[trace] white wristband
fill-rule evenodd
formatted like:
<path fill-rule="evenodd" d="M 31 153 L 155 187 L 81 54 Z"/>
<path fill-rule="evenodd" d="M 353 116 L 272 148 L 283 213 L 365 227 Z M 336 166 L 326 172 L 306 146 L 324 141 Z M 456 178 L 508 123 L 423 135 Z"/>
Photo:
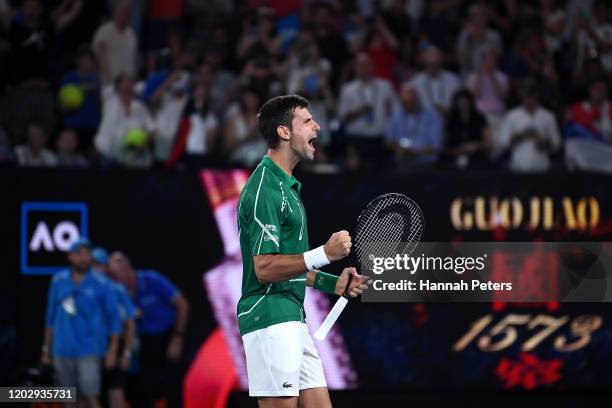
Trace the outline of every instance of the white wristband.
<path fill-rule="evenodd" d="M 322 245 L 312 250 L 308 251 L 303 254 L 306 266 L 308 271 L 320 268 L 329 264 L 331 264 L 325 253 L 323 244 Z"/>

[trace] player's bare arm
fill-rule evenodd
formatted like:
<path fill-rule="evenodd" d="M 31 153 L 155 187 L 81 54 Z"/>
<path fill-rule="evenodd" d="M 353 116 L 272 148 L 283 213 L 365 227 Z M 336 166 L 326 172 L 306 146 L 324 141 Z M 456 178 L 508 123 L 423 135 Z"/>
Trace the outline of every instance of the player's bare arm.
<path fill-rule="evenodd" d="M 327 260 L 327 263 L 343 259 L 349 255 L 352 244 L 350 236 L 348 232 L 343 230 L 333 234 L 325 245 L 303 254 L 290 255 L 274 254 L 257 255 L 253 257 L 256 275 L 260 283 L 275 283 L 285 281 L 296 277 L 314 268 L 307 267 L 309 256 L 308 252 L 313 252 L 315 256 L 317 251 L 322 251 Z M 312 277 L 314 282 L 314 271 Z"/>

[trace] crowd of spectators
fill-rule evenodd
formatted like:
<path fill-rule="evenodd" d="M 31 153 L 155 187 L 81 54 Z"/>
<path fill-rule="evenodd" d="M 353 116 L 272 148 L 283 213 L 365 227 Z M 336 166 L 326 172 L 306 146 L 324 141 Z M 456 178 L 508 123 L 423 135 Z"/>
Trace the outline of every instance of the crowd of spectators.
<path fill-rule="evenodd" d="M 514 171 L 533 172 L 562 168 L 612 172 L 612 110 L 607 89 L 612 73 L 612 5 L 606 0 L 429 0 L 289 0 L 285 1 L 107 0 L 0 0 L 0 161 L 26 166 L 178 168 L 206 165 L 255 166 L 267 149 L 256 129 L 257 107 L 270 97 L 285 93 L 298 93 L 309 99 L 311 112 L 321 126 L 316 162 L 332 168 L 358 169 L 367 166 L 403 169 L 438 167 L 455 168 L 508 168 Z"/>

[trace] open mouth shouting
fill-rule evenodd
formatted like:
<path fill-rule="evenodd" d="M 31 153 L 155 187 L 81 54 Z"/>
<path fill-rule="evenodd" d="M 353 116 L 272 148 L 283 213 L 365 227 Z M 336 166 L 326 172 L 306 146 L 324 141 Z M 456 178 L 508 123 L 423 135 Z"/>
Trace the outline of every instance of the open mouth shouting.
<path fill-rule="evenodd" d="M 316 149 L 316 141 L 317 137 L 315 134 L 315 136 L 309 139 L 308 142 L 309 145 L 313 152 L 313 154 Z"/>

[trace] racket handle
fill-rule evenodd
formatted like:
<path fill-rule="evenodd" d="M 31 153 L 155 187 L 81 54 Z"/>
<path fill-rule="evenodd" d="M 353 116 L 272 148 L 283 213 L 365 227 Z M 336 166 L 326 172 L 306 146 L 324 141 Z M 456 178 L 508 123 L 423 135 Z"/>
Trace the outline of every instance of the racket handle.
<path fill-rule="evenodd" d="M 346 306 L 348 302 L 348 298 L 344 296 L 340 296 L 333 307 L 330 311 L 321 325 L 314 335 L 315 339 L 322 341 L 324 340 L 334 324 L 335 323 Z"/>

